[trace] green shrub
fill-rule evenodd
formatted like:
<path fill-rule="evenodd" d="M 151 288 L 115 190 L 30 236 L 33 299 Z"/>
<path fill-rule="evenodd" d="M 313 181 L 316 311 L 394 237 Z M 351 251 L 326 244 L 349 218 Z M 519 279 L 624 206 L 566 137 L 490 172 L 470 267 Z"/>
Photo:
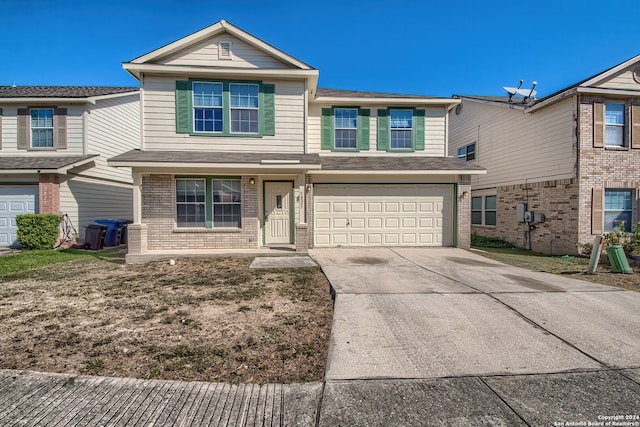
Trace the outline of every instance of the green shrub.
<path fill-rule="evenodd" d="M 515 246 L 511 243 L 503 239 L 495 237 L 487 237 L 478 235 L 474 233 L 471 236 L 471 246 L 477 247 L 492 248 L 514 248 Z"/>
<path fill-rule="evenodd" d="M 16 222 L 18 227 L 17 236 L 18 243 L 25 249 L 31 250 L 34 249 L 52 249 L 55 244 L 59 234 L 60 216 L 52 214 L 22 214 L 16 216 Z"/>

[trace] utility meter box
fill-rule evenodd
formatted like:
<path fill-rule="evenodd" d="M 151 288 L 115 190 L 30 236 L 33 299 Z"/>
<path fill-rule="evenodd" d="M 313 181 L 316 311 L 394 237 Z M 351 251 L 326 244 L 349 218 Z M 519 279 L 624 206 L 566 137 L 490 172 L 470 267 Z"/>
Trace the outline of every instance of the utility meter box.
<path fill-rule="evenodd" d="M 534 222 L 539 223 L 544 223 L 545 221 L 545 215 L 542 213 L 534 213 Z"/>
<path fill-rule="evenodd" d="M 517 221 L 521 223 L 526 221 L 524 216 L 527 209 L 527 204 L 525 203 L 519 203 L 518 205 L 517 203 L 516 211 Z"/>
<path fill-rule="evenodd" d="M 524 214 L 524 222 L 525 222 L 529 223 L 534 222 L 534 216 L 535 216 L 534 212 L 530 211 L 525 211 Z"/>

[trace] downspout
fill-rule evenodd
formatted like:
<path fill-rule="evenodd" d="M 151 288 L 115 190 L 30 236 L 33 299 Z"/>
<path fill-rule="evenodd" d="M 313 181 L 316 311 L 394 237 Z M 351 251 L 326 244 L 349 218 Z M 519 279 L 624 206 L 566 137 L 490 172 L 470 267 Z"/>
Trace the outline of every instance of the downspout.
<path fill-rule="evenodd" d="M 90 113 L 89 110 L 91 108 L 90 104 L 86 103 L 82 114 L 83 128 L 83 154 L 85 157 L 88 153 L 88 148 L 89 140 L 88 138 L 89 134 L 88 130 L 89 126 L 88 122 Z"/>

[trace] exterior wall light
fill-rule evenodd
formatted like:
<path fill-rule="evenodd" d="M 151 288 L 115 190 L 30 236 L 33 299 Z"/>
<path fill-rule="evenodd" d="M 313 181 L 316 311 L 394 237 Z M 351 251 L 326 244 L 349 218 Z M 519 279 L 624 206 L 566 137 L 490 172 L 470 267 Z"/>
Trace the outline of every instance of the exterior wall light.
<path fill-rule="evenodd" d="M 254 185 L 255 183 L 255 177 L 254 179 L 253 177 L 249 179 L 249 183 L 250 185 Z"/>

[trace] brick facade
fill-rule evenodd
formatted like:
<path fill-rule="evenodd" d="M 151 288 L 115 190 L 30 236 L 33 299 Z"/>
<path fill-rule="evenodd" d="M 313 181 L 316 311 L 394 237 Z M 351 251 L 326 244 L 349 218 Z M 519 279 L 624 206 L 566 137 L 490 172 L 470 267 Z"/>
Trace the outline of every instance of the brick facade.
<path fill-rule="evenodd" d="M 39 174 L 39 213 L 48 214 L 60 214 L 60 176 L 56 174 L 43 174 Z"/>
<path fill-rule="evenodd" d="M 635 193 L 633 223 L 640 221 L 639 213 L 640 209 L 640 150 L 628 148 L 630 138 L 627 137 L 627 148 L 593 148 L 593 102 L 605 102 L 604 97 L 581 96 L 579 106 L 579 131 L 580 151 L 578 172 L 580 181 L 579 206 L 580 214 L 577 240 L 581 243 L 589 243 L 593 241 L 591 218 L 592 206 L 592 194 L 594 188 L 607 189 L 607 188 L 634 189 Z M 629 126 L 627 126 L 627 136 L 631 136 L 628 132 Z"/>
<path fill-rule="evenodd" d="M 230 249 L 257 248 L 260 242 L 259 201 L 259 189 L 257 184 L 249 184 L 249 176 L 243 176 L 241 180 L 242 214 L 242 224 L 240 229 L 221 229 L 179 228 L 175 226 L 176 209 L 175 192 L 175 178 L 171 175 L 149 175 L 142 178 L 142 222 L 147 225 L 146 239 L 148 250 L 171 249 Z"/>
<path fill-rule="evenodd" d="M 516 211 L 518 203 L 528 203 L 528 210 L 546 215 L 544 223 L 534 223 L 535 229 L 530 232 L 531 247 L 533 251 L 549 254 L 577 254 L 577 229 L 579 213 L 578 200 L 578 186 L 574 179 L 565 179 L 498 187 L 496 190 L 497 204 L 496 226 L 489 226 L 471 225 L 471 231 L 482 236 L 498 237 L 506 240 L 519 247 L 528 248 L 526 233 L 528 229 L 528 224 L 518 222 Z"/>

